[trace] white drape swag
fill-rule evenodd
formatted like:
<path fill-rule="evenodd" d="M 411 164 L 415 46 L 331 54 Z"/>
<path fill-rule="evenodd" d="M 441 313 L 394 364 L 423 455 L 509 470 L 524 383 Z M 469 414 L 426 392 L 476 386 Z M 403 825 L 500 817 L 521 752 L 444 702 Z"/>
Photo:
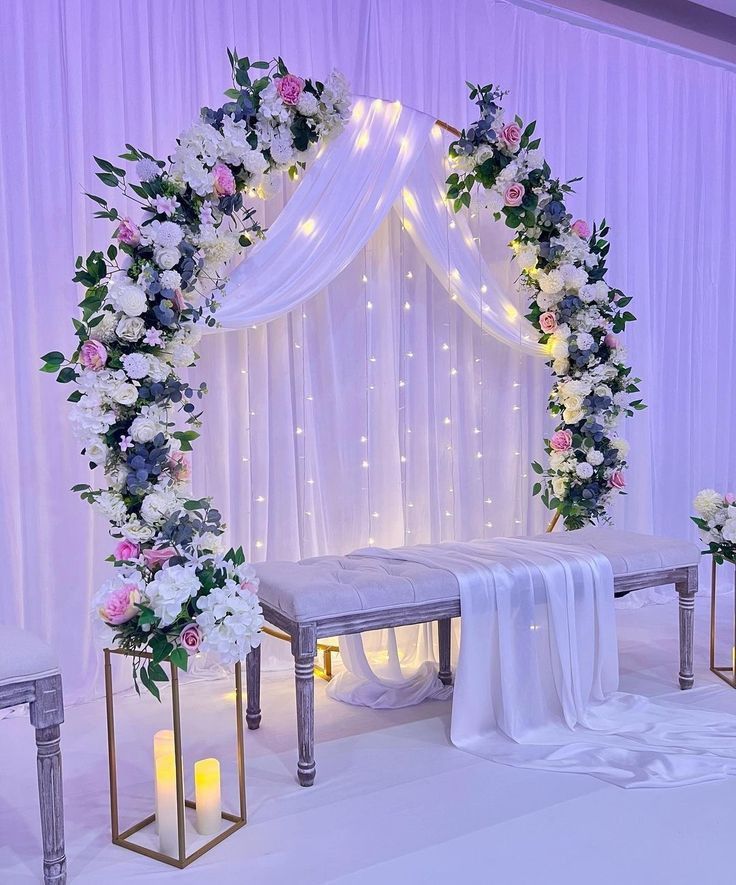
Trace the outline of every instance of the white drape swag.
<path fill-rule="evenodd" d="M 323 149 L 266 236 L 231 274 L 218 320 L 226 329 L 243 328 L 282 316 L 325 288 L 342 272 L 369 241 L 392 207 L 400 216 L 403 225 L 440 284 L 483 329 L 503 343 L 541 357 L 545 351 L 536 342 L 536 332 L 518 312 L 503 285 L 485 261 L 463 213 L 455 217 L 444 200 L 447 152 L 442 133 L 432 117 L 394 102 L 357 97 L 351 121 L 342 134 Z"/>

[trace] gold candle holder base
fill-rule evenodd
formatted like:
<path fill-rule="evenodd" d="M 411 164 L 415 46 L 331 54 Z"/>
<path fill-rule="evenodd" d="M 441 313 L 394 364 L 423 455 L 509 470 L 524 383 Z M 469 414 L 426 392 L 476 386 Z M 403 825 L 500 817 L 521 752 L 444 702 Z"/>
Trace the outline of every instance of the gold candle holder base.
<path fill-rule="evenodd" d="M 236 739 L 239 797 L 239 814 L 221 811 L 221 819 L 231 824 L 188 855 L 186 849 L 186 809 L 196 809 L 196 802 L 184 798 L 181 715 L 178 670 L 175 665 L 169 663 L 170 671 L 176 783 L 178 856 L 172 856 L 133 841 L 129 838 L 155 822 L 156 815 L 152 814 L 120 832 L 119 818 L 113 687 L 112 678 L 111 655 L 115 654 L 132 657 L 130 653 L 117 649 L 104 649 L 105 683 L 111 818 L 111 839 L 114 844 L 180 869 L 185 868 L 247 823 L 246 805 L 243 713 L 241 663 L 236 663 L 234 669 L 235 685 Z M 136 657 L 151 658 L 151 653 L 140 653 Z"/>
<path fill-rule="evenodd" d="M 731 687 L 736 689 L 736 581 L 734 588 L 734 620 L 732 637 L 733 641 L 731 666 L 716 666 L 716 610 L 717 588 L 717 577 L 718 565 L 713 558 L 711 576 L 711 609 L 710 632 L 710 670 Z M 736 579 L 736 565 L 734 565 L 734 574 Z"/>

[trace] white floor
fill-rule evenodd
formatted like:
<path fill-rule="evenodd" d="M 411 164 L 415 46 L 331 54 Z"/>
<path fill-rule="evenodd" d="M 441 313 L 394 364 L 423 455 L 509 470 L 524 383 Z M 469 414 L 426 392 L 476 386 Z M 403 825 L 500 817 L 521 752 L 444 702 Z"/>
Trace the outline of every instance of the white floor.
<path fill-rule="evenodd" d="M 182 872 L 110 844 L 104 708 L 102 701 L 70 708 L 63 731 L 67 842 L 70 881 L 78 884 L 130 882 L 285 883 L 469 883 L 597 885 L 669 885 L 734 883 L 733 831 L 736 818 L 736 779 L 701 786 L 630 792 L 581 775 L 542 773 L 490 764 L 453 748 L 448 741 L 449 703 L 429 703 L 402 711 L 373 711 L 350 707 L 327 699 L 322 681 L 317 682 L 317 784 L 309 790 L 298 787 L 294 780 L 295 750 L 293 683 L 289 674 L 273 674 L 263 680 L 263 727 L 247 734 L 248 825 Z M 703 593 L 697 610 L 696 689 L 686 693 L 676 692 L 677 650 L 677 609 L 675 603 L 619 612 L 622 688 L 694 706 L 736 713 L 736 693 L 707 672 L 707 601 Z M 39 881 L 40 849 L 32 730 L 24 717 L 0 721 L 0 885 Z M 125 695 L 118 700 L 121 794 L 127 801 L 126 823 L 148 813 L 151 734 L 166 723 L 155 703 Z M 187 685 L 189 740 L 202 755 L 229 756 L 233 702 L 226 682 Z"/>

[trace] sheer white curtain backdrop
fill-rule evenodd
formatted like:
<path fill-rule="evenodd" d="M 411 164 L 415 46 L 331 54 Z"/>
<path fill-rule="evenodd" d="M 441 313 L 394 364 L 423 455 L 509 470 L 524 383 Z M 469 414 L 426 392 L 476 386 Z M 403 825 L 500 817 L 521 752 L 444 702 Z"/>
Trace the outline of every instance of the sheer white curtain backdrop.
<path fill-rule="evenodd" d="M 85 0 L 5 0 L 0 9 L 0 292 L 4 309 L 0 508 L 6 551 L 0 617 L 48 637 L 60 652 L 69 701 L 99 692 L 100 663 L 88 617 L 89 599 L 106 574 L 110 543 L 104 522 L 69 492 L 70 485 L 90 479 L 67 427 L 64 390 L 38 371 L 38 354 L 73 347 L 71 316 L 80 297 L 71 281 L 75 256 L 108 243 L 105 223 L 94 221 L 83 191 L 99 192 L 92 156 L 115 157 L 127 141 L 165 156 L 202 105 L 215 103 L 228 83 L 227 44 L 254 58 L 281 54 L 295 72 L 325 76 L 333 65 L 343 70 L 356 93 L 396 100 L 459 126 L 475 118 L 463 81 L 493 81 L 510 90 L 508 108 L 537 123 L 546 155 L 559 177 L 585 176 L 570 204 L 579 217 L 608 219 L 613 230 L 609 278 L 632 295 L 638 320 L 625 338 L 651 407 L 623 430 L 632 442 L 630 492 L 616 512 L 619 526 L 691 537 L 688 516 L 693 492 L 705 484 L 726 489 L 733 482 L 735 257 L 729 235 L 736 220 L 736 182 L 732 175 L 734 74 L 724 69 L 578 26 L 499 0 L 415 3 L 381 0 L 300 3 L 284 0 L 130 0 L 102 3 Z M 540 453 L 548 379 L 546 367 L 491 340 L 449 297 L 398 222 L 389 215 L 364 251 L 323 291 L 290 315 L 252 329 L 208 337 L 196 376 L 210 384 L 204 433 L 195 457 L 195 490 L 213 494 L 236 539 L 258 560 L 347 551 L 373 540 L 382 545 L 540 531 L 546 516 L 530 496 L 525 464 Z M 277 198 L 262 209 L 263 221 L 271 226 L 284 203 Z M 474 228 L 488 261 L 491 232 Z"/>

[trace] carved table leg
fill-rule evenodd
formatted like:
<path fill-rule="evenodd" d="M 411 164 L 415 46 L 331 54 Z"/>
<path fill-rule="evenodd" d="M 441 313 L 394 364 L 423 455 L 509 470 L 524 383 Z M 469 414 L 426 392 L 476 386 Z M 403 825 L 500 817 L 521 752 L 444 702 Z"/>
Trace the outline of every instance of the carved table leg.
<path fill-rule="evenodd" d="M 297 774 L 300 785 L 306 787 L 313 785 L 316 773 L 316 766 L 314 758 L 314 660 L 316 653 L 316 640 L 314 627 L 299 627 L 296 639 L 291 640 L 295 661 L 296 703 L 299 756 Z"/>
<path fill-rule="evenodd" d="M 679 682 L 681 690 L 686 690 L 692 688 L 694 680 L 693 663 L 694 610 L 695 595 L 698 587 L 698 578 L 697 567 L 692 567 L 687 569 L 687 577 L 683 580 L 676 583 L 676 588 L 679 595 L 679 627 L 680 661 Z"/>
<path fill-rule="evenodd" d="M 30 719 L 36 730 L 38 783 L 44 860 L 43 864 L 45 885 L 64 885 L 66 881 L 66 861 L 64 849 L 64 817 L 59 723 L 63 722 L 63 706 L 60 676 L 52 676 L 36 681 L 36 699 L 30 704 Z"/>
<path fill-rule="evenodd" d="M 439 655 L 439 679 L 445 685 L 452 685 L 453 679 L 451 665 L 451 619 L 441 619 L 437 621 L 438 633 Z"/>
<path fill-rule="evenodd" d="M 250 651 L 246 658 L 246 687 L 247 697 L 246 720 L 249 730 L 258 730 L 261 721 L 260 692 L 261 647 L 259 646 Z"/>

